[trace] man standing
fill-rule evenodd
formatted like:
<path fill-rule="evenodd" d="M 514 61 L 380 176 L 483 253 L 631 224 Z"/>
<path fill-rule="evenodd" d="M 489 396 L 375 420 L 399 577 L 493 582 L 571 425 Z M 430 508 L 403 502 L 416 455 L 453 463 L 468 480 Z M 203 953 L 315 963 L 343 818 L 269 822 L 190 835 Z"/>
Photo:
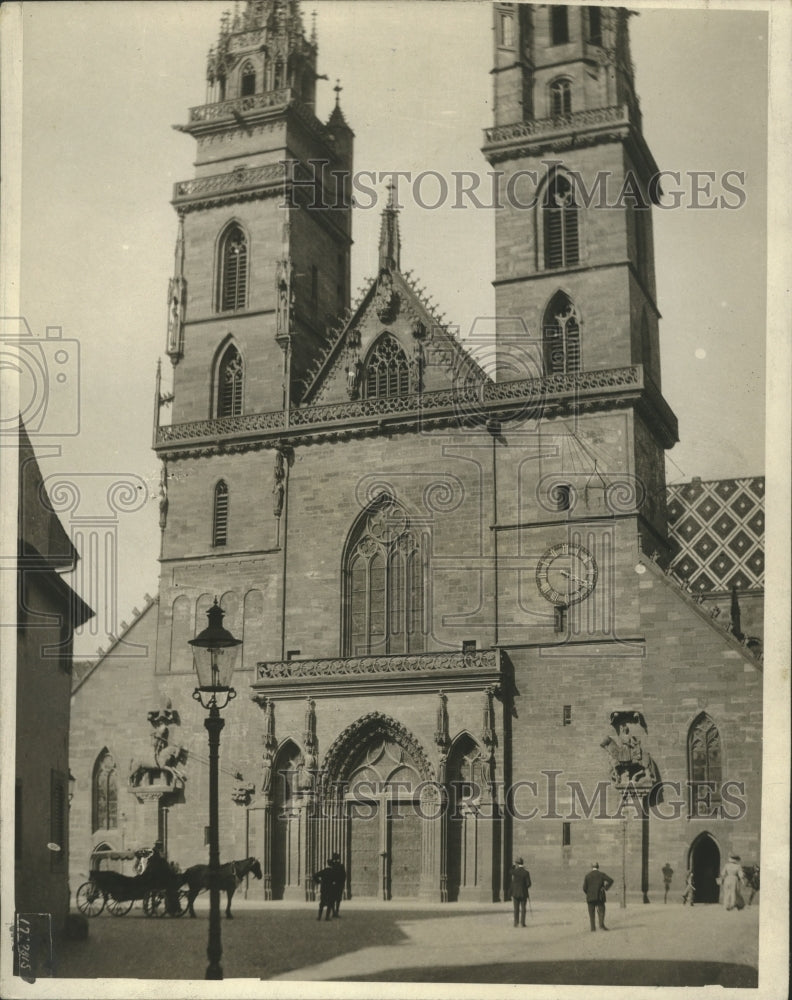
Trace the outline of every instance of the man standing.
<path fill-rule="evenodd" d="M 524 928 L 526 924 L 526 906 L 531 885 L 530 874 L 524 866 L 523 858 L 519 857 L 512 866 L 510 892 L 512 898 L 514 910 L 514 926 L 518 927 L 518 920 Z"/>
<path fill-rule="evenodd" d="M 333 853 L 331 860 L 330 865 L 334 872 L 333 899 L 333 917 L 336 918 L 340 917 L 340 904 L 344 893 L 346 878 L 346 872 L 339 853 Z"/>
<path fill-rule="evenodd" d="M 327 861 L 327 866 L 319 872 L 313 875 L 313 881 L 319 884 L 319 904 L 317 920 L 321 920 L 323 911 L 325 911 L 325 920 L 329 920 L 334 909 L 334 899 L 336 873 L 332 859 Z"/>
<path fill-rule="evenodd" d="M 662 870 L 664 885 L 664 903 L 667 903 L 668 894 L 670 889 L 673 875 L 673 869 L 668 861 L 662 868 Z"/>
<path fill-rule="evenodd" d="M 595 909 L 598 916 L 600 930 L 608 930 L 604 923 L 605 911 L 606 892 L 613 884 L 613 879 L 599 870 L 599 864 L 594 862 L 591 869 L 584 878 L 583 888 L 586 898 L 590 921 L 590 931 L 595 932 Z"/>

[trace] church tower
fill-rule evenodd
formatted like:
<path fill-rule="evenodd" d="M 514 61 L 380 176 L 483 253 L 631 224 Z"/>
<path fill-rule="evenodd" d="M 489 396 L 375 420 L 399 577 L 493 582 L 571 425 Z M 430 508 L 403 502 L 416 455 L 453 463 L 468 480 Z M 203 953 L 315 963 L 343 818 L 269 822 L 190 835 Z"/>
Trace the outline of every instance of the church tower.
<path fill-rule="evenodd" d="M 256 622 L 248 631 L 247 655 L 280 654 L 279 598 L 270 593 L 271 620 L 263 621 L 264 594 L 277 587 L 282 566 L 281 531 L 288 461 L 285 450 L 261 443 L 261 432 L 282 430 L 292 406 L 299 405 L 308 373 L 326 351 L 331 325 L 349 305 L 351 210 L 343 180 L 351 174 L 354 137 L 337 101 L 326 123 L 316 118 L 317 31 L 306 32 L 298 0 L 250 0 L 222 18 L 218 39 L 208 52 L 206 102 L 190 109 L 187 124 L 174 126 L 196 141 L 195 177 L 175 184 L 172 203 L 179 218 L 173 276 L 169 283 L 166 351 L 172 364 L 172 381 L 157 374 L 155 448 L 163 461 L 161 508 L 160 670 L 190 669 L 185 644 L 203 625 L 211 594 L 222 595 L 227 627 L 241 634 L 244 622 Z M 270 637 L 274 649 L 256 647 L 253 631 Z"/>
<path fill-rule="evenodd" d="M 654 269 L 651 206 L 658 196 L 657 167 L 643 137 L 628 40 L 628 11 L 617 8 L 499 3 L 495 6 L 494 126 L 487 130 L 484 154 L 500 177 L 500 204 L 496 219 L 495 308 L 499 323 L 498 378 L 550 378 L 551 396 L 560 395 L 576 420 L 576 434 L 559 446 L 568 453 L 565 471 L 578 476 L 569 486 L 581 496 L 610 486 L 615 478 L 628 477 L 635 487 L 642 548 L 666 556 L 664 450 L 676 441 L 676 419 L 660 394 L 659 325 Z M 608 430 L 599 417 L 594 428 L 585 413 L 594 409 L 615 415 Z M 575 436 L 581 453 L 571 456 Z M 599 395 L 596 407 L 590 393 Z"/>

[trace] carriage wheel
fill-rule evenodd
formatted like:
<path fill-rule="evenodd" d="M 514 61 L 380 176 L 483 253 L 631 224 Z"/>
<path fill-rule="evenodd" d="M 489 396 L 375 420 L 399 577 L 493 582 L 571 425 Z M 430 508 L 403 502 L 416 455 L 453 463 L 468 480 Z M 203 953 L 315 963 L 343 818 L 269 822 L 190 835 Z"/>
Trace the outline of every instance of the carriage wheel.
<path fill-rule="evenodd" d="M 79 911 L 90 918 L 99 915 L 104 907 L 106 901 L 104 895 L 91 880 L 82 884 L 78 889 L 76 895 L 76 904 Z"/>
<path fill-rule="evenodd" d="M 107 908 L 113 916 L 124 916 L 131 910 L 134 901 L 130 900 L 126 901 L 119 901 L 113 898 L 107 899 Z"/>
<path fill-rule="evenodd" d="M 143 903 L 143 908 L 146 915 L 152 917 L 162 917 L 166 911 L 166 902 L 165 893 L 159 890 L 149 892 L 144 898 Z"/>

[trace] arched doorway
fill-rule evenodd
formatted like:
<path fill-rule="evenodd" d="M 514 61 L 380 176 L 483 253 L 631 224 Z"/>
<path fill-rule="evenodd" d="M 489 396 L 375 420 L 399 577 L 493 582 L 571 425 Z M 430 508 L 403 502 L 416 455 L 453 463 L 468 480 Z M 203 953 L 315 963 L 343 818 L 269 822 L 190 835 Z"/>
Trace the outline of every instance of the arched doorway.
<path fill-rule="evenodd" d="M 454 741 L 449 751 L 446 769 L 446 777 L 448 797 L 448 817 L 446 827 L 445 866 L 447 901 L 455 902 L 480 881 L 478 850 L 478 804 L 485 793 L 487 784 L 483 770 L 484 762 L 481 746 L 467 733 L 462 733 Z"/>
<path fill-rule="evenodd" d="M 716 880 L 720 873 L 720 851 L 715 841 L 710 834 L 705 832 L 699 835 L 694 841 L 690 848 L 688 865 L 693 873 L 695 888 L 695 903 L 719 903 L 719 886 Z"/>
<path fill-rule="evenodd" d="M 351 898 L 404 899 L 430 895 L 434 899 L 438 881 L 435 830 L 438 824 L 436 801 L 439 795 L 431 765 L 421 745 L 402 725 L 387 716 L 375 712 L 360 719 L 341 734 L 328 751 L 323 768 L 326 790 L 323 811 L 329 818 L 327 831 L 320 836 L 320 844 L 337 844 L 347 869 L 347 887 Z"/>

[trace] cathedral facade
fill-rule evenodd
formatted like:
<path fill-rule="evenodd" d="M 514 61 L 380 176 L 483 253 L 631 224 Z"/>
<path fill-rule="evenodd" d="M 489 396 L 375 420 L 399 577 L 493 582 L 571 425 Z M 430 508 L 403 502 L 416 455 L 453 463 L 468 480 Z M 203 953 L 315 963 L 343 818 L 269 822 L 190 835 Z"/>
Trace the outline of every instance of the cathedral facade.
<path fill-rule="evenodd" d="M 383 209 L 375 279 L 352 306 L 349 293 L 354 135 L 338 103 L 326 123 L 316 118 L 317 38 L 304 29 L 297 0 L 249 0 L 242 13 L 224 20 L 206 66 L 210 92 L 180 129 L 197 143 L 195 178 L 174 185 L 178 233 L 168 293 L 167 345 L 173 389 L 157 380 L 154 448 L 162 463 L 160 589 L 98 662 L 75 676 L 71 731 L 73 889 L 96 852 L 164 841 L 169 858 L 185 867 L 206 859 L 208 803 L 205 734 L 189 644 L 216 598 L 231 632 L 243 641 L 221 745 L 221 844 L 223 859 L 257 856 L 265 877 L 248 888 L 252 899 L 313 898 L 312 875 L 334 851 L 345 861 L 349 898 L 498 901 L 506 895 L 513 856 L 525 857 L 539 891 L 574 892 L 593 857 L 645 901 L 660 883 L 662 865 L 694 870 L 703 901 L 717 899 L 716 876 L 729 853 L 758 864 L 761 772 L 761 479 L 666 487 L 663 455 L 677 440 L 677 420 L 662 394 L 651 214 L 658 170 L 643 136 L 623 9 L 494 3 L 494 118 L 482 150 L 504 194 L 496 218 L 494 365 L 486 372 L 430 307 L 403 265 L 399 215 L 392 201 Z M 586 197 L 603 176 L 629 199 L 604 211 Z M 718 595 L 732 613 L 714 614 Z M 526 208 L 526 177 L 536 189 Z"/>

